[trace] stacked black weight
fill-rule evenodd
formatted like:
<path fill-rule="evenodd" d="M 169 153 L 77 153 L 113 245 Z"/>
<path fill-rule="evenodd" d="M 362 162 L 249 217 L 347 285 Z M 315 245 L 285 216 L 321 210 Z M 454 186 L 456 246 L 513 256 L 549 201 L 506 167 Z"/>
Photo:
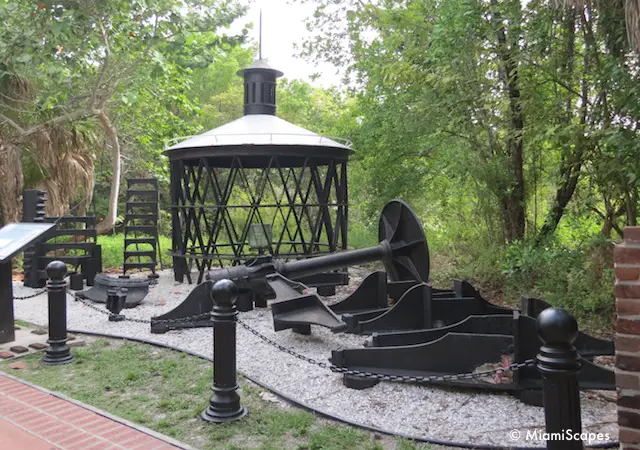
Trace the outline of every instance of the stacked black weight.
<path fill-rule="evenodd" d="M 123 271 L 125 275 L 130 269 L 150 269 L 155 276 L 157 261 L 158 237 L 158 181 L 154 178 L 148 179 L 127 179 L 125 225 L 124 229 L 125 235 Z"/>

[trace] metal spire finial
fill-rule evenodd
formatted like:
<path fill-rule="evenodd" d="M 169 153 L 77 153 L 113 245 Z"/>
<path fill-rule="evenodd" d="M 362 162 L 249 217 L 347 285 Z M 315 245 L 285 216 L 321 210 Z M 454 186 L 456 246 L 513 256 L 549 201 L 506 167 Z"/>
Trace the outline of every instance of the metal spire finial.
<path fill-rule="evenodd" d="M 262 57 L 262 8 L 260 8 L 259 21 L 259 58 L 261 61 Z"/>

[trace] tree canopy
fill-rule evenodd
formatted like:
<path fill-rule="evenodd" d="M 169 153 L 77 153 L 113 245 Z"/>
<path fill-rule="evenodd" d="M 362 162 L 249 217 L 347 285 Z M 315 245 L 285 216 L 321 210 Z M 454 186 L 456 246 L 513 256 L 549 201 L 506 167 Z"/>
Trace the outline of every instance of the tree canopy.
<path fill-rule="evenodd" d="M 375 235 L 377 215 L 384 203 L 395 197 L 406 199 L 419 213 L 436 254 L 445 255 L 460 276 L 468 274 L 564 298 L 589 298 L 593 309 L 611 307 L 611 240 L 620 237 L 623 225 L 637 225 L 640 177 L 640 70 L 637 1 L 477 0 L 303 0 L 316 8 L 307 25 L 314 35 L 301 45 L 304 58 L 329 61 L 345 70 L 344 85 L 326 90 L 302 80 L 282 78 L 278 83 L 278 116 L 320 134 L 349 138 L 355 149 L 349 168 L 350 242 L 370 244 Z M 242 79 L 235 75 L 255 58 L 256 43 L 247 41 L 247 30 L 231 36 L 227 27 L 246 12 L 243 0 L 95 0 L 21 1 L 0 0 L 0 212 L 3 222 L 20 220 L 20 195 L 23 188 L 43 187 L 48 191 L 50 214 L 62 214 L 79 199 L 83 208 L 95 198 L 103 232 L 113 229 L 118 219 L 119 187 L 124 176 L 156 176 L 166 188 L 169 170 L 161 152 L 171 140 L 220 126 L 242 116 Z"/>

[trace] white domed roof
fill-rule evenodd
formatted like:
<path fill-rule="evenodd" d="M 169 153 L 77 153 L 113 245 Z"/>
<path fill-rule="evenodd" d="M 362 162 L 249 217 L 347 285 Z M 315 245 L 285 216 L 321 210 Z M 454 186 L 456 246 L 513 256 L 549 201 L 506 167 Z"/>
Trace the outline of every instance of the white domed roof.
<path fill-rule="evenodd" d="M 215 151 L 215 147 L 244 146 L 287 146 L 306 147 L 304 146 L 339 148 L 351 152 L 351 145 L 349 141 L 339 142 L 331 138 L 325 137 L 295 125 L 273 115 L 263 114 L 255 114 L 244 116 L 234 121 L 196 136 L 190 137 L 167 148 L 167 152 L 183 149 L 208 147 Z"/>

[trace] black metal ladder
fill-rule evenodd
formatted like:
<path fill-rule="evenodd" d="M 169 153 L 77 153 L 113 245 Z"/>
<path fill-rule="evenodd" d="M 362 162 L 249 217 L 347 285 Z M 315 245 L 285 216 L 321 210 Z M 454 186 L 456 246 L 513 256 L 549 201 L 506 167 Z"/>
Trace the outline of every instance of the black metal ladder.
<path fill-rule="evenodd" d="M 124 256 L 123 271 L 125 275 L 129 269 L 150 269 L 155 277 L 157 263 L 158 241 L 158 217 L 159 211 L 158 207 L 159 195 L 157 178 L 147 179 L 127 179 L 127 186 L 124 230 Z"/>

